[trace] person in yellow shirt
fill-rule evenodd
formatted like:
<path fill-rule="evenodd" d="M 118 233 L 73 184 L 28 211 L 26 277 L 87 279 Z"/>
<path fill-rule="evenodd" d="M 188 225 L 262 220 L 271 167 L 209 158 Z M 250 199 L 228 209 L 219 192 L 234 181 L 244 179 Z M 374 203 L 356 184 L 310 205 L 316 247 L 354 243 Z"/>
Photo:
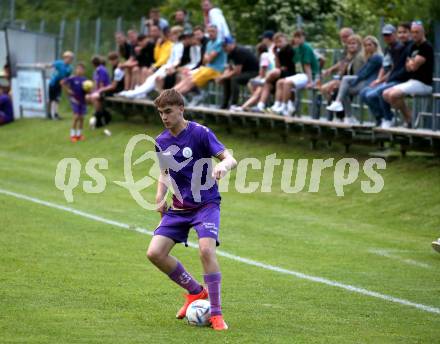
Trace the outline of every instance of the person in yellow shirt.
<path fill-rule="evenodd" d="M 173 43 L 169 38 L 169 30 L 167 27 L 163 32 L 162 37 L 157 40 L 154 50 L 154 56 L 155 62 L 151 67 L 153 73 L 163 65 L 167 62 L 171 54 Z"/>

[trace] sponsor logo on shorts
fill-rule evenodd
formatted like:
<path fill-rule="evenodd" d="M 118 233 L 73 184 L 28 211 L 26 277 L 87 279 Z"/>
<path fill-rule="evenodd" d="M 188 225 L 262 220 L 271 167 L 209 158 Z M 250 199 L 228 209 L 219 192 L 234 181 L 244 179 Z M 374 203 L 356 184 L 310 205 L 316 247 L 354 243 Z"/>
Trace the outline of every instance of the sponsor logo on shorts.
<path fill-rule="evenodd" d="M 205 229 L 212 233 L 217 234 L 218 230 L 218 229 L 215 223 L 203 222 L 202 225 Z"/>

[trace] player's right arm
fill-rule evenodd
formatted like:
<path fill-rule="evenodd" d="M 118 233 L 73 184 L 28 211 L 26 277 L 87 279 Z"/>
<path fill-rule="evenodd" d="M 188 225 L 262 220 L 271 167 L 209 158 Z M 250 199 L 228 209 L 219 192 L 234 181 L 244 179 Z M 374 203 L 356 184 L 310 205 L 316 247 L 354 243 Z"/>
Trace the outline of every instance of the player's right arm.
<path fill-rule="evenodd" d="M 168 189 L 168 178 L 169 180 L 168 171 L 166 170 L 162 170 L 161 168 L 161 170 L 158 182 L 156 196 L 156 203 L 157 207 L 156 210 L 162 214 L 162 213 L 166 211 L 167 207 L 166 200 L 166 196 Z"/>

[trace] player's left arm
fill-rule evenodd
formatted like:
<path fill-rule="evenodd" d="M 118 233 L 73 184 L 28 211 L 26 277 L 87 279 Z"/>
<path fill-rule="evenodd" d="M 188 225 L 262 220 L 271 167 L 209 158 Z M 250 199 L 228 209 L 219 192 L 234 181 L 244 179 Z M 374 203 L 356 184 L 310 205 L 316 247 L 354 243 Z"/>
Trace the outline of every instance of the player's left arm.
<path fill-rule="evenodd" d="M 229 151 L 225 149 L 225 150 L 216 156 L 220 161 L 214 168 L 212 173 L 212 177 L 218 180 L 224 177 L 227 173 L 229 171 L 233 169 L 237 166 L 237 162 Z"/>

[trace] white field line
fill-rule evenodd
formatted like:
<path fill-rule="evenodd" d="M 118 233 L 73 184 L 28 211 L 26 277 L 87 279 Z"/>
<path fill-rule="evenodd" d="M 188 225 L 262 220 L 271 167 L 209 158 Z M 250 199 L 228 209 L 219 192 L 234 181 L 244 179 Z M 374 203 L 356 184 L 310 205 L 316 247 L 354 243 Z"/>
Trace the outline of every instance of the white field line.
<path fill-rule="evenodd" d="M 267 264 L 250 259 L 238 256 L 221 250 L 217 250 L 217 255 L 252 266 L 258 267 L 267 270 L 297 277 L 297 278 L 319 283 L 356 293 L 415 308 L 430 313 L 440 314 L 440 308 L 428 305 L 421 304 L 384 294 L 372 291 L 362 288 L 346 284 L 320 277 L 309 275 L 299 272 L 282 268 L 277 266 Z M 143 228 L 139 227 L 134 228 L 127 224 L 109 219 L 96 215 L 46 201 L 36 198 L 6 190 L 0 188 L 0 194 L 8 195 L 20 199 L 25 200 L 52 208 L 65 211 L 86 218 L 125 229 L 134 231 L 152 236 L 153 232 Z M 193 248 L 198 248 L 198 244 L 190 242 L 189 246 Z"/>
<path fill-rule="evenodd" d="M 423 268 L 430 269 L 431 265 L 411 259 L 408 259 L 397 255 L 392 252 L 394 252 L 393 250 L 375 249 L 369 249 L 368 252 L 384 257 L 396 260 L 406 264 L 415 266 Z"/>

